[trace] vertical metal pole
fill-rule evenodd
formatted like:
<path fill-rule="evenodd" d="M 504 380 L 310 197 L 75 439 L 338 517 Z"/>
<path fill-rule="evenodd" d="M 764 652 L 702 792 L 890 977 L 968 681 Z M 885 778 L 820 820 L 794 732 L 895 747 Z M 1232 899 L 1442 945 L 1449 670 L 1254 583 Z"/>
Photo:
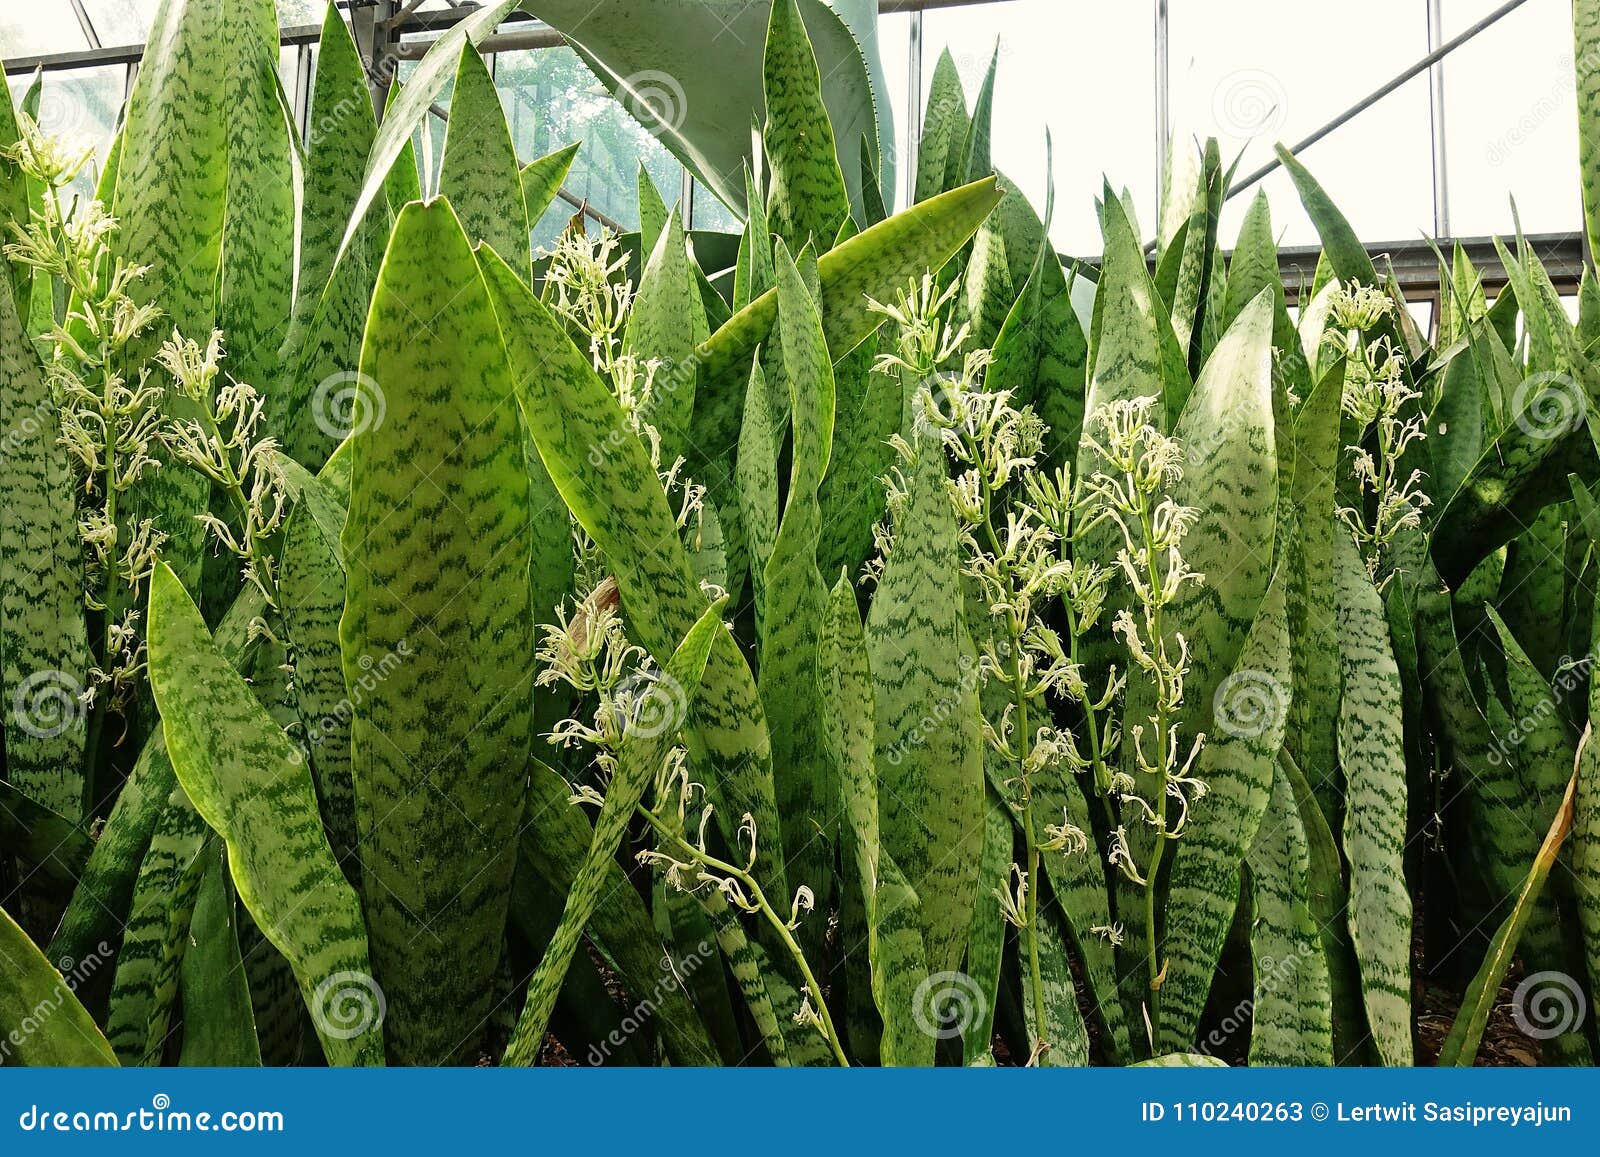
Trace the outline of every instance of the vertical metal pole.
<path fill-rule="evenodd" d="M 389 25 L 398 8 L 397 0 L 377 0 L 373 4 L 350 8 L 351 31 L 366 71 L 376 115 L 381 122 L 399 60 L 395 48 L 399 33 Z"/>
<path fill-rule="evenodd" d="M 292 103 L 292 108 L 295 124 L 303 142 L 309 138 L 309 120 L 311 112 L 311 95 L 313 83 L 313 54 L 311 45 L 306 44 L 296 47 L 296 80 Z"/>
<path fill-rule="evenodd" d="M 907 116 L 903 139 L 902 171 L 903 205 L 910 206 L 915 199 L 916 181 L 923 121 L 922 97 L 923 40 L 924 36 L 923 11 L 917 10 L 909 15 Z"/>
<path fill-rule="evenodd" d="M 695 185 L 694 180 L 687 167 L 682 171 L 680 187 L 681 214 L 684 230 L 693 229 Z"/>
<path fill-rule="evenodd" d="M 1156 131 L 1156 165 L 1158 204 L 1163 203 L 1170 146 L 1169 14 L 1167 0 L 1155 0 L 1154 27 L 1154 84 Z"/>
<path fill-rule="evenodd" d="M 1432 151 L 1434 235 L 1443 238 L 1450 236 L 1447 156 L 1445 126 L 1445 93 L 1444 62 L 1442 58 L 1431 65 L 1430 72 L 1430 124 Z M 1443 0 L 1427 0 L 1428 51 L 1436 51 L 1443 42 L 1442 17 Z"/>

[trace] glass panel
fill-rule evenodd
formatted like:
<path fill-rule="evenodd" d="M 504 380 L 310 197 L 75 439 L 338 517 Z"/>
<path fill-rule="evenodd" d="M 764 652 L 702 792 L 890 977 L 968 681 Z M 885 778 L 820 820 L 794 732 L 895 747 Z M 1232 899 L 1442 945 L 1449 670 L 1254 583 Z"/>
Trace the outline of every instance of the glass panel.
<path fill-rule="evenodd" d="M 519 51 L 497 54 L 496 79 L 519 155 L 524 162 L 545 155 L 577 140 L 583 143 L 566 184 L 567 190 L 630 229 L 638 228 L 637 166 L 643 163 L 669 206 L 679 200 L 683 168 L 661 143 L 634 120 L 599 83 L 570 48 Z M 535 230 L 535 245 L 553 243 L 574 208 L 558 200 Z"/>
<path fill-rule="evenodd" d="M 280 27 L 321 26 L 326 10 L 325 0 L 276 0 Z"/>
<path fill-rule="evenodd" d="M 127 72 L 123 65 L 109 65 L 69 71 L 44 72 L 39 109 L 39 122 L 44 131 L 80 147 L 94 146 L 97 162 L 78 177 L 72 191 L 91 197 L 96 183 L 99 166 L 106 156 L 124 96 Z M 14 90 L 19 100 L 26 86 L 25 82 Z"/>
<path fill-rule="evenodd" d="M 999 37 L 1000 56 L 994 107 L 993 163 L 1042 210 L 1046 192 L 1045 129 L 1053 131 L 1057 200 L 1053 239 L 1060 249 L 1074 255 L 1098 254 L 1102 244 L 1093 202 L 1101 190 L 1101 173 L 1108 173 L 1115 186 L 1131 188 L 1141 222 L 1153 222 L 1157 197 L 1153 68 L 1154 30 L 1148 3 L 1084 6 L 1051 0 L 1013 0 L 1007 3 L 927 11 L 924 18 L 923 86 L 925 98 L 941 51 L 950 48 L 967 89 L 970 108 Z"/>
<path fill-rule="evenodd" d="M 146 40 L 159 0 L 84 0 L 84 6 L 102 44 L 107 47 L 140 44 Z"/>
<path fill-rule="evenodd" d="M 1573 53 L 1569 7 L 1561 4 L 1530 4 L 1520 8 L 1449 55 L 1445 61 L 1446 154 L 1451 232 L 1462 237 L 1514 231 L 1510 201 L 1514 198 L 1524 229 L 1530 232 L 1578 231 L 1582 226 Z M 1498 6 L 1488 0 L 1453 0 L 1444 7 L 1444 36 L 1456 35 Z"/>
<path fill-rule="evenodd" d="M 66 0 L 42 4 L 6 4 L 7 11 L 0 11 L 0 56 L 7 58 L 57 53 L 88 49 L 88 41 L 74 12 Z"/>
<path fill-rule="evenodd" d="M 896 158 L 897 189 L 884 190 L 885 200 L 895 202 L 887 207 L 892 211 L 896 204 L 904 205 L 910 201 L 908 191 L 915 180 L 906 173 L 906 145 L 910 138 L 908 103 L 909 81 L 911 17 L 910 13 L 892 13 L 879 18 L 879 39 L 886 91 L 878 98 L 887 99 L 892 109 L 896 139 L 888 144 Z"/>
<path fill-rule="evenodd" d="M 742 232 L 743 222 L 717 198 L 711 190 L 697 181 L 693 190 L 693 225 L 696 230 L 707 230 L 729 232 Z"/>
<path fill-rule="evenodd" d="M 1233 0 L 1222 19 L 1219 6 L 1192 0 L 1173 0 L 1170 55 L 1172 130 L 1176 139 L 1218 135 L 1226 161 L 1243 152 L 1240 176 L 1271 159 L 1273 142 L 1303 138 L 1428 52 L 1424 0 L 1350 0 L 1337 6 L 1287 5 L 1271 0 Z M 1303 159 L 1364 240 L 1407 239 L 1432 230 L 1432 170 L 1427 78 L 1424 73 L 1308 150 Z M 1317 238 L 1286 175 L 1279 171 L 1264 183 L 1272 203 L 1274 225 L 1285 245 L 1315 245 Z M 1223 245 L 1230 247 L 1254 190 L 1232 201 L 1222 224 Z"/>

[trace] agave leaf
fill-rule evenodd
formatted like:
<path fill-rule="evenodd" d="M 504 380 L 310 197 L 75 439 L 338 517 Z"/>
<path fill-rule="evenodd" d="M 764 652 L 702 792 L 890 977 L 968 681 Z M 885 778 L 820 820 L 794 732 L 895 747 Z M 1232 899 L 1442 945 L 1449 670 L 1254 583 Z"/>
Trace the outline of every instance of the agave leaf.
<path fill-rule="evenodd" d="M 190 940 L 181 964 L 182 1024 L 183 1039 L 179 1064 L 186 1067 L 260 1067 L 262 1060 L 239 942 L 234 893 L 228 873 L 225 845 L 214 844 L 203 851 L 204 869 L 187 934 Z"/>
<path fill-rule="evenodd" d="M 842 576 L 831 594 L 820 642 L 819 668 L 829 727 L 826 739 L 837 766 L 847 843 L 865 909 L 872 996 L 884 1026 L 879 1046 L 882 1063 L 893 1066 L 932 1066 L 935 1040 L 917 1021 L 918 992 L 927 968 L 916 893 L 883 843 L 880 822 L 879 787 L 875 770 L 876 706 L 868 646 L 848 576 Z"/>
<path fill-rule="evenodd" d="M 532 722 L 534 627 L 530 611 L 531 503 L 510 371 L 493 307 L 465 234 L 447 199 L 402 210 L 375 293 L 361 361 L 359 429 L 352 439 L 353 484 L 342 543 L 348 581 L 340 635 L 345 681 L 353 702 L 352 761 L 364 904 L 377 974 L 389 1001 L 388 1041 L 399 1060 L 444 1064 L 471 1045 L 490 1009 L 492 977 L 500 957 Z M 372 667 L 391 667 L 386 677 L 370 678 Z M 438 939 L 454 945 L 448 954 L 434 950 Z"/>
<path fill-rule="evenodd" d="M 793 438 L 787 500 L 762 581 L 766 603 L 761 639 L 759 688 L 773 744 L 774 777 L 792 885 L 808 885 L 816 896 L 827 895 L 834 825 L 828 822 L 830 806 L 837 794 L 823 739 L 823 716 L 817 674 L 817 650 L 828 597 L 816 559 L 822 519 L 817 493 L 827 469 L 834 432 L 834 379 L 817 307 L 785 245 L 780 240 L 776 255 L 784 376 L 789 385 Z"/>
<path fill-rule="evenodd" d="M 850 212 L 850 199 L 823 98 L 821 76 L 795 0 L 773 0 L 765 44 L 763 82 L 768 119 L 762 135 L 771 169 L 768 208 L 772 230 L 797 251 L 813 240 L 820 246 L 832 240 Z"/>
<path fill-rule="evenodd" d="M 977 669 L 964 638 L 957 526 L 947 492 L 942 446 L 930 437 L 919 437 L 909 475 L 909 494 L 894 521 L 894 542 L 873 599 L 866 630 L 877 712 L 876 740 L 883 846 L 917 894 L 929 973 L 957 969 L 974 907 L 983 828 L 982 746 L 976 702 Z"/>
<path fill-rule="evenodd" d="M 553 316 L 507 269 L 486 253 L 484 267 L 514 370 L 522 415 L 558 493 L 603 552 L 616 575 L 632 632 L 660 663 L 704 612 L 706 604 L 650 459 L 611 394 Z M 772 787 L 770 746 L 755 681 L 731 636 L 716 640 L 705 679 L 706 691 L 693 708 L 688 739 L 731 842 L 741 816 L 749 812 L 756 822 L 764 851 L 756 870 L 764 890 L 784 896 L 779 820 Z"/>
<path fill-rule="evenodd" d="M 259 703 L 210 636 L 196 607 L 170 568 L 161 563 L 152 578 L 149 641 L 151 682 L 178 781 L 206 823 L 227 842 L 231 874 L 243 902 L 267 938 L 290 962 L 305 1002 L 315 1017 L 325 1053 L 332 1064 L 382 1064 L 382 995 L 375 989 L 359 902 L 338 868 L 322 830 L 311 779 L 303 757 Z M 340 989 L 352 980 L 363 988 L 373 1014 L 355 1035 L 328 1018 Z"/>
<path fill-rule="evenodd" d="M 963 176 L 964 148 L 970 124 L 965 96 L 953 56 L 947 47 L 941 54 L 934 71 L 921 133 L 914 202 L 926 201 L 956 186 Z"/>
<path fill-rule="evenodd" d="M 605 865 L 605 877 L 585 931 L 637 999 L 651 1001 L 669 1057 L 677 1065 L 711 1065 L 719 1063 L 707 1033 L 676 976 L 681 968 L 664 971 L 662 949 L 641 898 L 620 865 L 614 859 Z M 526 828 L 521 840 L 521 854 L 558 897 L 570 895 L 594 840 L 591 825 L 571 799 L 571 788 L 559 774 L 535 760 L 532 769 Z M 695 970 L 707 962 L 696 959 Z"/>
<path fill-rule="evenodd" d="M 1270 800 L 1248 857 L 1253 913 L 1251 940 L 1255 982 L 1249 1057 L 1250 1066 L 1329 1066 L 1333 1065 L 1332 1010 L 1333 998 L 1328 964 L 1311 899 L 1311 851 L 1289 778 L 1276 760 Z"/>
<path fill-rule="evenodd" d="M 11 916 L 0 908 L 0 985 L 0 1026 L 12 1048 L 7 1059 L 29 1066 L 114 1066 L 118 1063 L 114 1052 L 87 1011 L 73 993 L 73 984 L 55 970 Z M 44 1008 L 55 1009 L 49 1016 L 35 1021 L 35 1011 Z"/>
<path fill-rule="evenodd" d="M 641 0 L 625 20 L 597 19 L 592 0 L 523 0 L 522 7 L 561 32 L 607 89 L 729 207 L 742 216 L 748 209 L 739 173 L 752 160 L 751 115 L 763 109 L 763 47 L 769 22 L 768 4 L 731 5 L 700 0 Z M 879 140 L 876 111 L 866 57 L 845 22 L 819 0 L 799 0 L 799 12 L 823 77 L 829 78 L 823 94 L 832 131 L 841 148 L 835 164 L 843 170 L 854 212 L 861 213 L 857 141 L 867 135 L 875 153 L 891 142 Z M 716 53 L 717 68 L 705 67 L 707 51 Z"/>
<path fill-rule="evenodd" d="M 471 43 L 462 44 L 451 100 L 450 115 L 440 168 L 439 191 L 450 200 L 471 243 L 486 242 L 519 274 L 531 274 L 530 219 L 527 215 L 523 181 L 509 127 L 495 84 L 481 56 Z"/>
<path fill-rule="evenodd" d="M 641 417 L 660 434 L 662 462 L 670 464 L 685 452 L 694 404 L 696 352 L 710 334 L 693 264 L 689 258 L 682 222 L 675 210 L 671 212 L 648 259 L 628 320 L 623 349 L 643 362 L 652 358 L 660 362 L 653 391 Z"/>
<path fill-rule="evenodd" d="M 1384 1064 L 1409 1065 L 1412 1061 L 1410 965 L 1412 909 L 1404 878 L 1403 854 L 1406 836 L 1406 778 L 1400 683 L 1382 605 L 1353 542 L 1337 534 L 1334 577 L 1337 596 L 1343 692 L 1338 731 L 1340 756 L 1345 771 L 1348 808 L 1344 825 L 1344 847 L 1350 863 L 1350 934 L 1361 969 L 1363 995 L 1375 1045 Z"/>
<path fill-rule="evenodd" d="M 543 157 L 530 162 L 521 169 L 520 180 L 526 219 L 530 224 L 539 222 L 558 196 L 581 147 L 581 143 L 574 143 Z"/>
<path fill-rule="evenodd" d="M 1191 805 L 1184 837 L 1177 844 L 1170 875 L 1164 945 L 1168 961 L 1168 976 L 1161 989 L 1161 1046 L 1181 1049 L 1192 1042 L 1238 902 L 1241 868 L 1254 842 L 1271 797 L 1277 750 L 1282 746 L 1291 677 L 1285 582 L 1281 574 L 1262 602 L 1230 678 L 1219 691 L 1216 727 L 1208 731 L 1196 774 L 1210 790 Z"/>
<path fill-rule="evenodd" d="M 610 780 L 587 853 L 572 882 L 561 919 L 529 984 L 527 999 L 501 1062 L 506 1065 L 531 1065 L 536 1060 L 555 1001 L 585 929 L 600 900 L 600 895 L 638 804 L 677 738 L 677 727 L 625 727 L 615 772 Z M 722 602 L 709 607 L 675 650 L 651 695 L 663 697 L 663 715 L 672 715 L 681 726 L 683 709 L 697 697 L 714 639 L 726 633 L 721 620 Z"/>
<path fill-rule="evenodd" d="M 1531 918 L 1550 872 L 1574 826 L 1576 796 L 1584 773 L 1593 768 L 1593 759 L 1583 753 L 1561 805 L 1533 861 L 1510 914 L 1496 932 L 1483 963 L 1468 989 L 1437 1061 L 1440 1066 L 1472 1066 L 1488 1020 L 1503 981 L 1513 961 L 1519 941 Z M 1585 734 L 1584 751 L 1590 747 L 1590 736 Z"/>
<path fill-rule="evenodd" d="M 82 546 L 71 496 L 76 486 L 65 449 L 59 444 L 60 426 L 51 391 L 8 292 L 0 284 L 0 426 L 7 431 L 0 459 L 0 503 L 7 514 L 0 524 L 0 700 L 6 704 L 5 757 L 7 780 L 39 803 L 74 821 L 85 814 L 85 723 L 77 697 L 86 684 L 89 659 L 82 594 Z"/>

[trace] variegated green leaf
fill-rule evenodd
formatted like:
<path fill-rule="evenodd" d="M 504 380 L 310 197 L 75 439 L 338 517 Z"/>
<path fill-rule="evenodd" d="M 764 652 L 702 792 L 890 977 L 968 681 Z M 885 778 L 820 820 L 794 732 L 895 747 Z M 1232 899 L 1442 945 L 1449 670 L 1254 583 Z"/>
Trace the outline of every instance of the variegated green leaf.
<path fill-rule="evenodd" d="M 474 45 L 463 44 L 451 97 L 450 114 L 439 174 L 439 193 L 449 198 L 470 241 L 487 243 L 518 273 L 531 275 L 531 248 L 522 177 L 508 123 L 493 78 Z"/>
<path fill-rule="evenodd" d="M 228 871 L 225 845 L 215 842 L 201 854 L 206 864 L 187 933 L 190 939 L 181 964 L 182 1042 L 179 1065 L 210 1067 L 259 1067 L 262 1061 L 244 965 L 239 946 L 235 896 Z"/>
<path fill-rule="evenodd" d="M 1022 1000 L 1028 1039 L 1045 1042 L 1048 1046 L 1038 1063 L 1052 1067 L 1086 1067 L 1089 1062 L 1089 1042 L 1086 1027 L 1079 1007 L 1075 981 L 1065 942 L 1055 923 L 1041 918 L 1039 931 L 1040 981 L 1041 999 L 1037 1002 L 1044 1010 L 1045 1024 L 1036 1024 L 1034 1016 L 1033 976 L 1027 968 L 1022 970 Z"/>
<path fill-rule="evenodd" d="M 768 210 L 773 231 L 797 250 L 813 240 L 819 247 L 831 241 L 850 212 L 850 199 L 836 150 L 833 131 L 823 99 L 822 79 L 795 0 L 773 0 L 764 56 L 763 83 L 768 118 L 762 135 L 771 168 Z"/>
<path fill-rule="evenodd" d="M 1011 869 L 1015 862 L 1013 820 L 999 795 L 991 788 L 986 794 L 983 848 L 973 919 L 968 934 L 965 969 L 979 995 L 971 1004 L 971 1023 L 962 1026 L 963 1063 L 968 1066 L 993 1063 L 992 1049 L 993 1025 L 1001 980 L 1007 923 L 999 898 L 1011 884 Z M 1026 1000 L 1029 1038 L 1049 1038 L 1050 1027 L 1033 1025 L 1031 997 Z"/>
<path fill-rule="evenodd" d="M 675 210 L 669 214 L 658 241 L 650 252 L 628 320 L 623 349 L 643 363 L 652 359 L 659 362 L 653 390 L 640 415 L 660 434 L 662 463 L 670 464 L 685 452 L 694 404 L 696 351 L 709 337 L 708 324 L 698 290 L 695 270 L 689 258 L 682 221 Z"/>
<path fill-rule="evenodd" d="M 1361 971 L 1364 1000 L 1374 1040 L 1384 1064 L 1409 1065 L 1412 1061 L 1410 963 L 1412 907 L 1405 883 L 1403 856 L 1406 833 L 1406 779 L 1400 685 L 1382 605 L 1353 542 L 1342 534 L 1336 536 L 1335 570 L 1343 692 L 1338 731 L 1340 755 L 1346 777 L 1347 809 L 1343 844 L 1350 864 L 1349 928 Z"/>
<path fill-rule="evenodd" d="M 910 493 L 894 521 L 894 542 L 873 599 L 866 630 L 876 703 L 877 765 L 884 851 L 900 865 L 917 896 L 930 974 L 957 969 L 973 911 L 984 828 L 982 750 L 976 701 L 977 665 L 963 643 L 960 565 L 955 516 L 947 494 L 942 449 L 937 439 L 919 438 L 915 463 L 908 467 Z"/>
<path fill-rule="evenodd" d="M 5 778 L 40 803 L 75 821 L 85 814 L 85 714 L 77 698 L 87 684 L 88 650 L 83 607 L 83 559 L 74 500 L 75 482 L 60 437 L 60 424 L 50 390 L 7 287 L 0 283 L 0 429 L 6 431 L 0 453 L 0 639 L 0 701 L 5 704 Z"/>
<path fill-rule="evenodd" d="M 752 364 L 743 415 L 736 471 L 741 518 L 749 554 L 755 617 L 758 633 L 762 628 L 766 608 L 765 571 L 772 554 L 778 526 L 778 432 L 769 413 L 768 390 L 759 355 Z"/>
<path fill-rule="evenodd" d="M 1239 896 L 1241 868 L 1255 840 L 1272 791 L 1277 753 L 1282 744 L 1291 683 L 1290 644 L 1285 606 L 1285 582 L 1280 578 L 1268 591 L 1232 672 L 1219 689 L 1215 728 L 1208 731 L 1195 773 L 1208 788 L 1205 795 L 1191 804 L 1183 837 L 1178 841 L 1170 875 L 1165 924 L 1166 980 L 1161 989 L 1161 1046 L 1176 1049 L 1190 1045 L 1207 998 Z"/>
<path fill-rule="evenodd" d="M 442 1064 L 461 1056 L 481 1031 L 493 997 L 489 983 L 500 956 L 532 728 L 534 627 L 529 588 L 532 513 L 512 378 L 495 313 L 463 228 L 446 199 L 408 206 L 397 221 L 373 301 L 361 362 L 361 429 L 352 438 L 353 483 L 342 543 L 348 581 L 340 635 L 345 680 L 352 702 L 352 766 L 364 904 L 376 975 L 389 1000 L 388 1040 L 397 1059 Z M 391 673 L 373 680 L 370 671 L 387 664 Z"/>
<path fill-rule="evenodd" d="M 538 222 L 558 196 L 581 146 L 575 143 L 530 163 L 521 169 L 521 183 L 526 219 L 531 223 Z"/>
<path fill-rule="evenodd" d="M 114 1066 L 118 1063 L 111 1047 L 92 1018 L 73 993 L 73 984 L 53 967 L 7 912 L 0 908 L 0 1004 L 0 1027 L 9 1046 L 8 1061 L 31 1066 Z M 41 1010 L 52 1010 L 48 1016 L 40 1016 Z"/>
<path fill-rule="evenodd" d="M 970 123 L 965 96 L 953 56 L 946 47 L 935 66 L 921 132 L 914 200 L 921 203 L 952 188 L 961 182 L 966 140 Z"/>
<path fill-rule="evenodd" d="M 227 842 L 230 870 L 241 899 L 266 937 L 291 963 L 305 1003 L 312 1011 L 328 1060 L 334 1064 L 382 1064 L 382 994 L 374 985 L 359 901 L 335 862 L 324 835 L 309 771 L 300 752 L 269 716 L 211 638 L 197 609 L 170 568 L 162 563 L 152 578 L 149 641 L 151 681 L 178 781 L 206 823 Z M 333 1020 L 342 989 L 353 982 L 363 989 L 367 1007 L 358 1033 Z"/>
<path fill-rule="evenodd" d="M 1310 896 L 1312 886 L 1310 848 L 1288 776 L 1276 759 L 1270 801 L 1248 856 L 1253 914 L 1251 941 L 1254 970 L 1254 998 L 1249 1057 L 1251 1066 L 1329 1066 L 1333 1064 L 1332 995 L 1328 966 Z"/>

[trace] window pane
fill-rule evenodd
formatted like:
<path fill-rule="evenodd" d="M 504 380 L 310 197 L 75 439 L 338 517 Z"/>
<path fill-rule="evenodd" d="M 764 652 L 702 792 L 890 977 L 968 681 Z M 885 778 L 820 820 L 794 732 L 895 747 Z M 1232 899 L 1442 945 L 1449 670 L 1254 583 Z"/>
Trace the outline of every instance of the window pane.
<path fill-rule="evenodd" d="M 159 0 L 84 0 L 84 6 L 102 44 L 106 46 L 123 46 L 143 43 L 147 37 Z"/>
<path fill-rule="evenodd" d="M 927 11 L 924 18 L 924 99 L 941 52 L 948 46 L 964 81 L 971 107 L 998 37 L 1000 56 L 994 107 L 993 163 L 1042 210 L 1046 192 L 1045 129 L 1050 128 L 1054 139 L 1057 199 L 1053 238 L 1059 248 L 1072 255 L 1096 255 L 1102 246 L 1093 202 L 1101 190 L 1101 173 L 1108 174 L 1115 186 L 1131 188 L 1142 224 L 1153 223 L 1156 203 L 1155 116 L 1153 74 L 1154 31 L 1150 4 L 1080 5 L 1051 0 L 1013 0 L 1007 3 Z"/>
<path fill-rule="evenodd" d="M 277 5 L 280 27 L 291 27 L 309 25 L 318 26 L 322 24 L 326 9 L 325 0 L 277 0 Z"/>
<path fill-rule="evenodd" d="M 915 178 L 907 175 L 906 145 L 910 138 L 908 104 L 911 15 L 907 13 L 893 13 L 881 17 L 879 23 L 879 39 L 886 91 L 878 96 L 888 101 L 893 112 L 896 140 L 884 143 L 896 158 L 897 188 L 884 190 L 885 199 L 901 205 L 909 203 L 909 191 L 913 186 Z M 895 203 L 887 207 L 893 212 Z"/>
<path fill-rule="evenodd" d="M 1513 231 L 1510 201 L 1514 197 L 1524 229 L 1530 232 L 1578 231 L 1582 227 L 1572 33 L 1566 4 L 1526 4 L 1452 53 L 1445 61 L 1445 120 L 1451 232 L 1462 237 Z M 1498 6 L 1488 0 L 1452 0 L 1444 8 L 1446 38 L 1459 33 Z"/>
<path fill-rule="evenodd" d="M 0 11 L 0 57 L 32 56 L 88 49 L 89 45 L 74 11 L 65 0 L 53 3 L 5 4 L 6 11 Z"/>
<path fill-rule="evenodd" d="M 571 48 L 551 48 L 502 53 L 497 56 L 496 79 L 519 155 L 524 162 L 545 155 L 575 141 L 583 142 L 565 186 L 569 191 L 630 229 L 638 228 L 637 167 L 642 162 L 669 206 L 680 200 L 683 168 L 661 143 L 634 120 L 600 84 Z M 558 200 L 535 232 L 535 244 L 552 243 L 574 209 Z"/>
<path fill-rule="evenodd" d="M 1348 0 L 1338 5 L 1287 5 L 1271 0 L 1236 0 L 1225 7 L 1193 0 L 1172 0 L 1170 55 L 1172 131 L 1177 140 L 1217 135 L 1227 162 L 1242 151 L 1241 177 L 1271 159 L 1275 141 L 1291 142 L 1309 134 L 1427 53 L 1427 26 L 1424 0 Z M 1364 240 L 1411 239 L 1432 229 L 1432 167 L 1427 78 L 1424 73 L 1306 151 L 1303 159 Z M 1274 224 L 1286 245 L 1316 244 L 1317 237 L 1287 176 L 1280 171 L 1264 182 L 1271 200 Z M 1230 246 L 1254 190 L 1232 202 L 1222 224 L 1223 244 Z"/>

